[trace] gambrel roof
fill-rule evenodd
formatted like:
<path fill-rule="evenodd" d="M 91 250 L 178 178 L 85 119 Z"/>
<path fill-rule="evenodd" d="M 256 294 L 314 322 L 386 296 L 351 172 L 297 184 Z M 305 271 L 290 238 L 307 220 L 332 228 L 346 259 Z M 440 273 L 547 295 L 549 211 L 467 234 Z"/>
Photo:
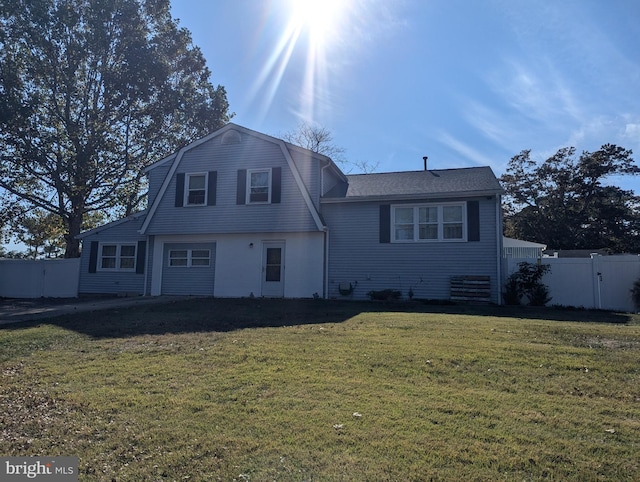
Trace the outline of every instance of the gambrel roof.
<path fill-rule="evenodd" d="M 140 233 L 145 234 L 176 171 L 186 152 L 199 146 L 217 137 L 236 132 L 255 137 L 274 144 L 278 146 L 292 174 L 301 194 L 318 230 L 324 230 L 325 226 L 318 210 L 311 199 L 308 189 L 304 183 L 292 157 L 291 150 L 303 150 L 314 157 L 321 158 L 326 162 L 328 166 L 333 166 L 335 172 L 342 173 L 328 157 L 292 145 L 284 141 L 232 123 L 229 123 L 220 129 L 184 147 L 177 152 L 149 166 L 146 170 L 146 173 L 160 166 L 170 163 L 170 167 L 157 196 L 149 207 L 147 215 L 140 229 Z"/>

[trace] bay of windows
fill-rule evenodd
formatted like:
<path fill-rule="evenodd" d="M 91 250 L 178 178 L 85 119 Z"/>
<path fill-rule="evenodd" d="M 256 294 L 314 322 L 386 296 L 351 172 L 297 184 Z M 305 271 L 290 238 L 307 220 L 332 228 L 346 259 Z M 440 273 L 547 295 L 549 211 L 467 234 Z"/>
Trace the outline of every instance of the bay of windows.
<path fill-rule="evenodd" d="M 426 242 L 449 241 L 464 241 L 466 237 L 465 216 L 464 217 L 465 207 L 464 203 L 446 203 L 448 204 L 404 205 L 397 205 L 392 207 L 392 241 L 397 242 Z"/>
<path fill-rule="evenodd" d="M 101 270 L 135 270 L 136 256 L 136 244 L 102 244 L 100 252 L 100 262 L 99 266 Z"/>

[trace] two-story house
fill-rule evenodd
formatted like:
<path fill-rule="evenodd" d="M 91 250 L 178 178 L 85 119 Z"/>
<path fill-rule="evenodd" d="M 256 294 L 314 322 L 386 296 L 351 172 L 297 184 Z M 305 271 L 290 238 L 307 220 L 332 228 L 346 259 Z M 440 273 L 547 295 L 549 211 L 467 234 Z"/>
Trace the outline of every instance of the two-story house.
<path fill-rule="evenodd" d="M 149 184 L 148 208 L 144 211 L 80 234 L 83 243 L 79 293 L 123 293 L 149 295 L 171 294 L 228 297 L 338 297 L 365 298 L 370 290 L 399 289 L 405 297 L 410 289 L 416 298 L 449 299 L 452 276 L 480 276 L 490 279 L 492 301 L 499 302 L 501 242 L 502 236 L 500 197 L 503 190 L 489 167 L 355 175 L 345 175 L 330 158 L 234 124 L 229 124 L 147 168 Z"/>

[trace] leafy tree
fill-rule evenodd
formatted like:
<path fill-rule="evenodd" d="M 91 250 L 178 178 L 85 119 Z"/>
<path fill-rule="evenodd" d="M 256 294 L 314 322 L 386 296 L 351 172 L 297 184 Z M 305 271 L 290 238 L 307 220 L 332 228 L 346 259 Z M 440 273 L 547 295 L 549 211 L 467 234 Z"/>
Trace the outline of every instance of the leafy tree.
<path fill-rule="evenodd" d="M 171 17 L 168 0 L 15 0 L 0 2 L 0 186 L 27 208 L 35 207 L 61 217 L 65 230 L 65 257 L 79 257 L 79 242 L 76 238 L 86 217 L 93 212 L 109 212 L 115 215 L 128 215 L 144 206 L 144 167 L 184 144 L 224 125 L 230 118 L 224 86 L 213 87 L 209 80 L 210 74 L 200 50 L 192 44 L 189 32 L 180 28 Z"/>
<path fill-rule="evenodd" d="M 63 250 L 65 245 L 64 234 L 64 225 L 61 218 L 57 215 L 43 210 L 35 210 L 30 213 L 19 217 L 13 223 L 13 235 L 28 248 L 28 257 L 32 259 L 36 259 L 44 255 L 47 257 L 57 257 L 57 254 Z"/>
<path fill-rule="evenodd" d="M 287 142 L 323 155 L 329 157 L 335 162 L 343 167 L 354 167 L 365 174 L 377 170 L 378 164 L 372 164 L 367 161 L 362 161 L 350 162 L 345 159 L 345 149 L 334 144 L 332 132 L 327 128 L 320 126 L 313 126 L 302 121 L 294 130 L 282 134 L 281 138 Z"/>
<path fill-rule="evenodd" d="M 576 158 L 574 148 L 563 148 L 539 165 L 531 159 L 529 149 L 511 158 L 506 172 L 500 179 L 505 191 L 505 232 L 507 236 L 543 243 L 555 249 L 591 249 L 606 248 L 613 252 L 640 252 L 640 198 L 630 191 L 604 182 L 613 176 L 640 174 L 640 169 L 634 162 L 631 151 L 608 143 L 595 152 L 585 151 Z"/>

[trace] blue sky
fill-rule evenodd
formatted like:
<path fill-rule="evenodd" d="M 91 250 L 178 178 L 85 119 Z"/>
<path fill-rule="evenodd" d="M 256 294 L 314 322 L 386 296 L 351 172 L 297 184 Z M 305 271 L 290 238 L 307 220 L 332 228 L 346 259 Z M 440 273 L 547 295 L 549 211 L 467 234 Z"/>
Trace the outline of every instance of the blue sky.
<path fill-rule="evenodd" d="M 428 155 L 431 169 L 488 165 L 501 176 L 511 156 L 530 148 L 535 159 L 544 159 L 561 147 L 574 146 L 579 150 L 595 150 L 605 142 L 632 149 L 640 161 L 640 2 L 636 0 L 320 0 L 321 8 L 305 19 L 299 12 L 301 0 L 172 0 L 172 13 L 192 34 L 194 44 L 201 48 L 212 72 L 212 82 L 226 87 L 234 122 L 277 137 L 303 121 L 331 129 L 335 144 L 345 149 L 346 160 L 376 164 L 378 172 L 422 169 L 422 157 Z M 640 194 L 640 179 L 612 180 Z"/>

